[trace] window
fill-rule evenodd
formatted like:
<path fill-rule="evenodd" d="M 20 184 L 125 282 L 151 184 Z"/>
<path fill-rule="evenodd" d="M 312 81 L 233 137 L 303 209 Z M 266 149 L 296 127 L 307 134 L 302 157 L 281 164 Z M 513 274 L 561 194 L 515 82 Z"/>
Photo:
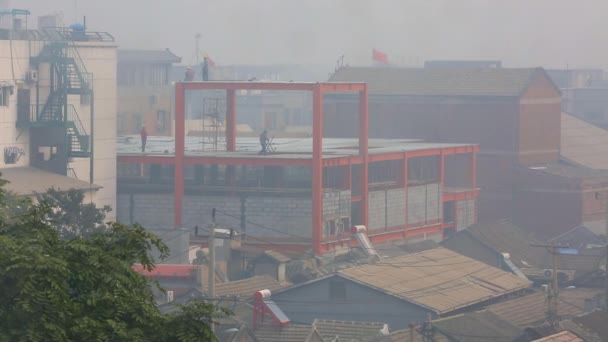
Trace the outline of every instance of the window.
<path fill-rule="evenodd" d="M 134 113 L 132 118 L 133 122 L 132 132 L 135 133 L 139 133 L 143 125 L 142 113 Z"/>
<path fill-rule="evenodd" d="M 11 95 L 10 87 L 1 87 L 0 94 L 0 106 L 3 106 L 8 107 L 9 105 L 10 93 Z"/>
<path fill-rule="evenodd" d="M 161 132 L 165 131 L 166 127 L 166 114 L 167 114 L 165 110 L 159 110 L 157 111 L 156 128 L 158 132 Z"/>
<path fill-rule="evenodd" d="M 329 299 L 331 300 L 338 301 L 342 301 L 346 300 L 346 284 L 344 281 L 340 280 L 333 280 L 335 281 L 330 281 L 329 286 Z"/>
<path fill-rule="evenodd" d="M 329 220 L 325 222 L 325 236 L 335 236 L 336 234 L 336 221 L 334 220 Z"/>

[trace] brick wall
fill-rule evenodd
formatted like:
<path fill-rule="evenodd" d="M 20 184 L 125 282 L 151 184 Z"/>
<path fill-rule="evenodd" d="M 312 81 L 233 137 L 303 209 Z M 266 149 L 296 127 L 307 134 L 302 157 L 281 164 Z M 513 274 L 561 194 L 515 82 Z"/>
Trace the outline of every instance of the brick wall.
<path fill-rule="evenodd" d="M 291 237 L 297 236 L 304 237 L 311 237 L 312 213 L 312 203 L 310 197 L 306 196 L 301 197 L 237 196 L 199 196 L 185 195 L 183 203 L 183 227 L 191 230 L 195 225 L 205 229 L 211 222 L 211 212 L 213 208 L 217 209 L 216 221 L 219 226 L 240 229 L 241 225 L 240 217 L 243 206 L 246 222 L 245 232 L 252 236 Z M 166 228 L 172 226 L 174 217 L 173 204 L 173 193 L 164 194 L 119 194 L 117 216 L 119 221 L 126 223 L 137 222 L 148 228 Z M 351 205 L 351 196 L 350 191 L 324 192 L 324 219 L 331 219 L 346 216 L 350 217 Z M 279 230 L 286 233 L 280 233 L 273 230 Z"/>
<path fill-rule="evenodd" d="M 374 229 L 401 226 L 405 225 L 405 192 L 403 188 L 397 188 L 395 189 L 379 190 L 369 192 L 369 211 L 368 224 L 370 229 Z"/>
<path fill-rule="evenodd" d="M 442 216 L 442 207 L 440 190 L 440 186 L 436 183 L 423 185 L 408 187 L 407 198 L 407 221 L 408 225 L 415 225 L 419 224 L 421 226 L 439 221 Z"/>

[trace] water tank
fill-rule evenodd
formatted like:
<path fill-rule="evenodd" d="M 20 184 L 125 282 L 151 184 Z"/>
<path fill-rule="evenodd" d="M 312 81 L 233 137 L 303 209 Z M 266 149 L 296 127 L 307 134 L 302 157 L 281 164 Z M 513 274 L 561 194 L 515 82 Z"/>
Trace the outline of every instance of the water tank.
<path fill-rule="evenodd" d="M 255 294 L 255 299 L 259 300 L 271 298 L 271 292 L 269 289 L 265 289 L 263 290 L 257 291 Z"/>

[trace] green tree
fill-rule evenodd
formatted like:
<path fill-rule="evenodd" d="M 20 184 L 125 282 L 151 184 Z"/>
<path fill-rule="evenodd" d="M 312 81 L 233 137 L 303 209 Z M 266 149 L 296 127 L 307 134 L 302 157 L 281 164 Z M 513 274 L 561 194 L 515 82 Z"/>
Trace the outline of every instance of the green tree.
<path fill-rule="evenodd" d="M 38 202 L 45 202 L 53 209 L 47 215 L 47 219 L 51 220 L 54 227 L 59 230 L 60 235 L 64 238 L 70 239 L 76 237 L 89 237 L 96 233 L 104 232 L 108 228 L 104 223 L 107 213 L 112 210 L 110 206 L 105 206 L 98 209 L 94 203 L 84 203 L 85 196 L 83 191 L 74 189 L 66 191 L 59 191 L 52 188 L 45 193 L 38 196 Z"/>
<path fill-rule="evenodd" d="M 44 201 L 36 205 L 27 200 L 20 200 L 20 214 L 12 216 L 10 210 L 0 210 L 0 341 L 216 341 L 210 327 L 217 311 L 212 305 L 202 302 L 190 302 L 171 315 L 162 315 L 156 307 L 151 284 L 147 279 L 132 270 L 133 263 L 141 263 L 148 271 L 155 267 L 149 252 L 153 247 L 159 249 L 162 258 L 167 256 L 168 249 L 161 239 L 138 225 L 127 226 L 116 223 L 109 224 L 107 230 L 87 238 L 77 236 L 64 240 L 50 218 L 55 207 Z M 0 208 L 6 209 L 8 205 L 0 181 Z"/>

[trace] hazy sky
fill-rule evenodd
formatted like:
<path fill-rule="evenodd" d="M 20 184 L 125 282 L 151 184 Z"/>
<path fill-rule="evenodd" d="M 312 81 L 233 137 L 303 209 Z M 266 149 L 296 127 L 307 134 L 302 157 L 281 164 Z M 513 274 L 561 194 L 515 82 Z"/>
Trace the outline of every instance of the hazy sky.
<path fill-rule="evenodd" d="M 608 0 L 420 0 L 416 1 L 398 0 L 119 0 L 12 0 L 13 7 L 30 9 L 34 16 L 62 11 L 66 23 L 72 23 L 76 17 L 86 15 L 89 28 L 111 32 L 121 47 L 140 48 L 170 48 L 187 63 L 193 59 L 194 37 L 198 31 L 202 34 L 201 45 L 218 64 L 234 64 L 294 63 L 332 67 L 342 53 L 351 65 L 370 65 L 371 49 L 375 47 L 388 53 L 390 58 L 398 62 L 421 63 L 426 59 L 500 59 L 506 66 L 585 67 L 608 67 Z"/>

